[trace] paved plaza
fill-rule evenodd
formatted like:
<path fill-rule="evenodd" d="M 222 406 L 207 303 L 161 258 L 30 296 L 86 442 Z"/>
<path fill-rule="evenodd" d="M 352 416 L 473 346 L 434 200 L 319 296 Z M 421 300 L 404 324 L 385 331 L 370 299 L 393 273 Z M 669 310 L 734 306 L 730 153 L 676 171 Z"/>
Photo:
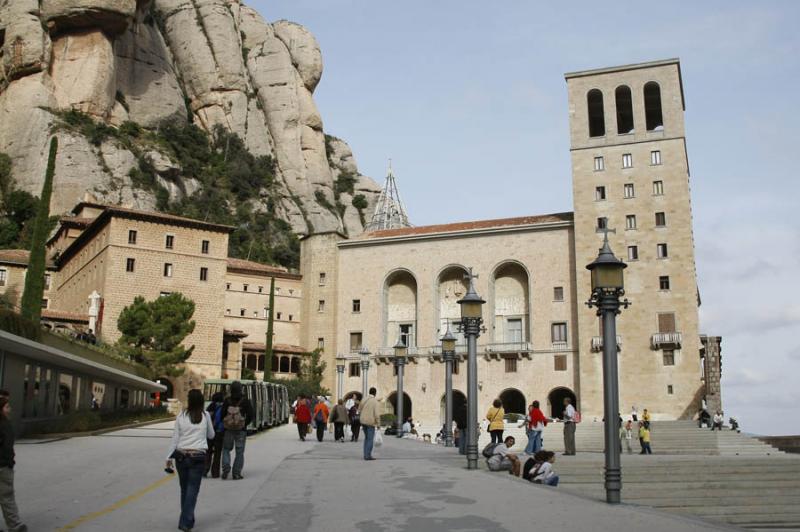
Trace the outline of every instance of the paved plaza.
<path fill-rule="evenodd" d="M 465 470 L 465 460 L 452 449 L 389 437 L 376 453 L 378 460 L 368 463 L 361 460 L 361 444 L 297 441 L 295 426 L 289 425 L 249 438 L 243 481 L 205 480 L 198 501 L 196 531 L 308 530 L 377 532 L 406 531 L 468 531 L 565 530 L 618 531 L 622 530 L 679 531 L 726 529 L 714 524 L 627 505 L 613 507 L 557 489 L 533 485 L 500 473 Z M 178 500 L 177 480 L 163 474 L 163 456 L 168 445 L 172 422 L 94 436 L 41 443 L 19 442 L 17 472 L 17 497 L 22 513 L 31 530 L 121 531 L 126 530 L 164 531 L 177 530 Z"/>

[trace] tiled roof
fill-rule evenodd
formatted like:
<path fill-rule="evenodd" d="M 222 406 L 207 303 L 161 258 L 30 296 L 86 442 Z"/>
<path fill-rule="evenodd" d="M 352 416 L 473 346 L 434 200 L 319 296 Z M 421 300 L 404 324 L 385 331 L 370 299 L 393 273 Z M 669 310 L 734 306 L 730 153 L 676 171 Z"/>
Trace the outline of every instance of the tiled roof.
<path fill-rule="evenodd" d="M 83 217 L 71 216 L 63 216 L 59 219 L 62 225 L 69 225 L 84 228 L 91 224 L 96 218 Z"/>
<path fill-rule="evenodd" d="M 228 269 L 244 270 L 259 273 L 288 273 L 287 268 L 279 266 L 268 265 L 242 259 L 232 258 L 227 258 Z"/>
<path fill-rule="evenodd" d="M 232 232 L 235 227 L 226 225 L 211 223 L 191 218 L 151 211 L 138 210 L 117 206 L 107 206 L 103 213 L 108 213 L 112 215 L 127 216 L 139 219 L 151 220 L 155 221 L 174 222 L 180 224 L 187 224 L 206 229 L 224 232 Z"/>
<path fill-rule="evenodd" d="M 362 234 L 354 240 L 421 235 L 456 232 L 485 229 L 543 224 L 548 223 L 573 221 L 573 212 L 551 214 L 500 219 L 473 221 L 395 229 L 381 230 Z"/>
<path fill-rule="evenodd" d="M 64 321 L 88 323 L 89 319 L 88 315 L 68 312 L 64 311 L 48 309 L 43 309 L 41 313 L 41 318 L 59 321 Z"/>
<path fill-rule="evenodd" d="M 20 249 L 7 249 L 5 250 L 0 250 L 0 263 L 21 265 L 22 266 L 27 266 L 29 262 L 29 256 L 30 254 L 28 250 Z M 52 269 L 55 267 L 53 263 L 48 260 L 46 264 L 46 269 Z"/>
<path fill-rule="evenodd" d="M 240 330 L 234 330 L 224 329 L 224 335 L 226 336 L 243 338 L 248 336 L 248 333 L 246 333 Z"/>
<path fill-rule="evenodd" d="M 278 353 L 303 354 L 308 351 L 303 348 L 304 347 L 286 344 L 273 344 L 273 352 Z M 265 351 L 266 347 L 265 343 L 253 342 L 243 342 L 243 351 Z"/>

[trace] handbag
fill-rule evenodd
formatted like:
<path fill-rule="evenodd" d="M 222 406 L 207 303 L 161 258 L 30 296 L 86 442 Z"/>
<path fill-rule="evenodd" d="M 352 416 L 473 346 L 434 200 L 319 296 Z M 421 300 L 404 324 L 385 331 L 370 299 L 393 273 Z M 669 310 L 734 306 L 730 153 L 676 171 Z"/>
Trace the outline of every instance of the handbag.
<path fill-rule="evenodd" d="M 383 439 L 380 431 L 376 430 L 374 441 L 374 446 L 378 447 L 383 445 Z"/>
<path fill-rule="evenodd" d="M 170 458 L 174 460 L 176 464 L 182 462 L 186 457 L 186 455 L 182 452 L 176 449 L 170 456 Z"/>

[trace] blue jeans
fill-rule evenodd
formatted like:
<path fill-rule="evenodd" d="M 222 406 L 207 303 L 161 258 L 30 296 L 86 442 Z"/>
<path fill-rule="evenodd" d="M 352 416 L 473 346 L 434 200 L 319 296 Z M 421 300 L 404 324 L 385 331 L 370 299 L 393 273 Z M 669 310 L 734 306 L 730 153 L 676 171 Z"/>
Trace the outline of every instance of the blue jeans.
<path fill-rule="evenodd" d="M 361 425 L 364 433 L 364 438 L 363 451 L 364 459 L 368 459 L 372 457 L 372 454 L 376 427 L 367 425 Z"/>
<path fill-rule="evenodd" d="M 534 454 L 539 451 L 542 447 L 542 431 L 527 430 L 528 442 L 524 452 L 530 455 Z"/>
<path fill-rule="evenodd" d="M 558 475 L 554 475 L 542 481 L 542 484 L 555 487 L 558 485 L 559 480 L 559 476 Z"/>
<path fill-rule="evenodd" d="M 222 471 L 225 476 L 231 471 L 231 460 L 230 458 L 231 450 L 235 449 L 236 454 L 233 465 L 233 476 L 236 477 L 240 476 L 244 465 L 244 456 L 246 436 L 246 430 L 226 430 L 224 433 L 222 455 Z"/>
<path fill-rule="evenodd" d="M 181 493 L 181 511 L 179 521 L 179 527 L 193 529 L 195 522 L 194 512 L 205 467 L 205 455 L 198 455 L 196 456 L 186 456 L 182 461 L 176 461 L 176 469 L 178 474 Z"/>

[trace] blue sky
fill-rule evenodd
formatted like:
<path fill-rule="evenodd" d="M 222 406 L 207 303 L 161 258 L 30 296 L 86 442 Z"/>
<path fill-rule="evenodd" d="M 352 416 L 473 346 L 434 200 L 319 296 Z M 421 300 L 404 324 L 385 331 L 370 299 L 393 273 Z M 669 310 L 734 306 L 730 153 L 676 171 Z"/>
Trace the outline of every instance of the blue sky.
<path fill-rule="evenodd" d="M 565 72 L 672 57 L 681 58 L 686 102 L 686 122 L 700 291 L 702 332 L 723 336 L 723 398 L 726 414 L 738 417 L 746 430 L 766 434 L 800 434 L 800 386 L 795 385 L 800 368 L 800 185 L 797 169 L 800 152 L 800 33 L 800 1 L 573 2 L 561 3 L 455 1 L 259 0 L 249 2 L 270 21 L 285 18 L 307 26 L 321 43 L 325 72 L 315 95 L 327 132 L 349 141 L 362 172 L 381 182 L 391 156 L 401 192 L 414 225 L 572 210 Z"/>

